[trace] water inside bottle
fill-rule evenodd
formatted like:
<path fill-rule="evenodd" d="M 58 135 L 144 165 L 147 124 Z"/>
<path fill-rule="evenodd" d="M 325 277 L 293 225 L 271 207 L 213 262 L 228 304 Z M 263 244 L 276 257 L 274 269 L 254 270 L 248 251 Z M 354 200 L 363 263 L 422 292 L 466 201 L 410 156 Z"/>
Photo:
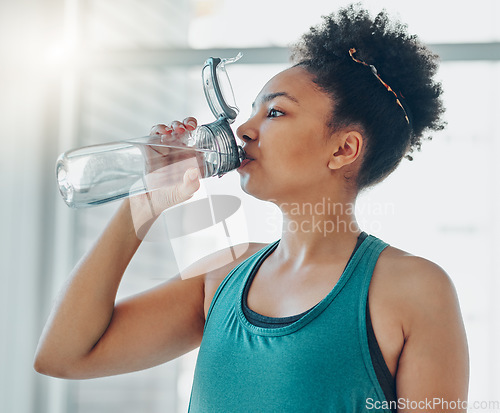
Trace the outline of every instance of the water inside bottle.
<path fill-rule="evenodd" d="M 170 145 L 148 138 L 92 146 L 67 152 L 59 158 L 56 167 L 57 178 L 61 194 L 68 205 L 75 208 L 79 208 L 102 204 L 115 200 L 152 191 L 164 187 L 170 187 L 181 183 L 186 169 L 197 168 L 201 178 L 212 176 L 216 175 L 220 165 L 226 155 L 213 149 L 191 147 L 182 144 Z"/>

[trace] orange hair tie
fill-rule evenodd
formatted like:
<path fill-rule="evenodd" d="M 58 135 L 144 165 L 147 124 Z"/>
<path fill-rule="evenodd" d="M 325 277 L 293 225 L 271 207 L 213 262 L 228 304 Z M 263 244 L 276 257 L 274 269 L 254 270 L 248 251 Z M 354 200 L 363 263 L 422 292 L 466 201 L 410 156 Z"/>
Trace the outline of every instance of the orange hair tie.
<path fill-rule="evenodd" d="M 410 124 L 410 121 L 407 112 L 399 99 L 397 94 L 394 91 L 387 83 L 383 81 L 379 75 L 375 66 L 367 64 L 367 63 L 361 60 L 354 57 L 355 52 L 356 54 L 356 50 L 355 48 L 351 48 L 350 50 L 349 48 L 349 54 L 352 59 L 352 60 L 365 66 L 370 68 L 375 77 L 379 80 L 386 89 L 394 95 L 396 99 L 396 103 L 400 106 L 404 113 L 405 118 L 408 124 Z"/>

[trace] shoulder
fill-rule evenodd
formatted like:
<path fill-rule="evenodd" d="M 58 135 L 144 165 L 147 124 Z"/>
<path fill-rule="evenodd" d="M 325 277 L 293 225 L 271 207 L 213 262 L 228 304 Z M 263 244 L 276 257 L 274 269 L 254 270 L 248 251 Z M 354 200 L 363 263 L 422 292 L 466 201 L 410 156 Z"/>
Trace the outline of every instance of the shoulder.
<path fill-rule="evenodd" d="M 372 305 L 372 296 L 375 310 L 375 329 L 378 325 L 380 333 L 400 332 L 390 337 L 398 337 L 396 347 L 385 346 L 396 353 L 397 367 L 392 370 L 397 372 L 397 380 L 398 396 L 410 400 L 420 400 L 438 398 L 445 400 L 463 400 L 467 398 L 468 375 L 468 353 L 467 338 L 455 288 L 449 275 L 437 264 L 424 258 L 416 256 L 389 246 L 381 254 L 373 274 L 372 286 L 370 284 L 370 310 Z M 383 345 L 385 337 L 381 333 L 381 340 Z"/>
<path fill-rule="evenodd" d="M 244 243 L 225 248 L 207 256 L 193 264 L 182 274 L 182 278 L 188 278 L 195 277 L 202 274 L 199 278 L 199 282 L 203 283 L 204 295 L 204 305 L 206 314 L 217 289 L 226 276 L 239 264 L 269 244 L 259 243 L 249 242 L 251 243 Z"/>
<path fill-rule="evenodd" d="M 452 311 L 458 318 L 460 314 L 456 292 L 453 282 L 445 270 L 435 263 L 425 258 L 413 255 L 405 251 L 392 247 L 387 247 L 381 254 L 374 271 L 370 294 L 374 294 L 389 302 L 402 318 L 401 322 L 406 336 L 413 328 L 433 319 L 436 323 L 441 318 L 448 317 Z"/>
<path fill-rule="evenodd" d="M 413 255 L 405 251 L 389 246 L 381 253 L 374 272 L 374 276 L 380 279 L 384 284 L 389 283 L 395 285 L 401 294 L 407 294 L 411 292 L 413 296 L 418 297 L 423 295 L 431 297 L 437 294 L 441 295 L 445 291 L 454 290 L 453 282 L 445 270 L 435 263 L 425 258 Z"/>

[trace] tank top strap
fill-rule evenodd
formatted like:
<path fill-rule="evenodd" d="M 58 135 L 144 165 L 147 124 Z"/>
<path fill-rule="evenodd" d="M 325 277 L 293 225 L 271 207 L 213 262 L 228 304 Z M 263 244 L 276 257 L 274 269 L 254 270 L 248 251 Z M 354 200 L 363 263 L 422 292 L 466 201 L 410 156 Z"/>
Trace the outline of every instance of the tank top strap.
<path fill-rule="evenodd" d="M 353 267 L 351 278 L 355 278 L 357 283 L 361 283 L 361 297 L 364 297 L 366 302 L 369 287 L 375 266 L 381 253 L 389 244 L 372 235 L 368 235 L 347 267 L 346 272 L 352 264 Z"/>
<path fill-rule="evenodd" d="M 351 282 L 357 283 L 360 291 L 359 297 L 360 299 L 360 311 L 365 313 L 369 287 L 375 266 L 382 251 L 389 245 L 383 241 L 372 235 L 368 235 L 368 236 L 359 248 L 359 253 L 358 260 L 352 263 L 355 267 L 352 272 L 351 278 L 352 278 Z"/>
<path fill-rule="evenodd" d="M 364 364 L 372 382 L 379 382 L 373 365 L 369 347 L 367 327 L 367 304 L 369 288 L 375 267 L 379 257 L 383 250 L 390 245 L 370 234 L 363 244 L 365 247 L 364 251 L 361 251 L 360 260 L 356 268 L 353 272 L 351 282 L 356 283 L 356 287 L 359 288 L 358 303 L 358 326 L 359 338 L 361 345 L 361 351 Z"/>

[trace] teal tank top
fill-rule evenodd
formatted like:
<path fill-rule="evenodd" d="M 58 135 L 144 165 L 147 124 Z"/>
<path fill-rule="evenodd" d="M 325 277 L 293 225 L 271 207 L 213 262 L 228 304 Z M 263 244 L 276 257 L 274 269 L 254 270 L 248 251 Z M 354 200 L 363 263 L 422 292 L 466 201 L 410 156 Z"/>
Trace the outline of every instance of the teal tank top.
<path fill-rule="evenodd" d="M 297 321 L 287 326 L 276 328 L 264 328 L 253 325 L 245 317 L 242 307 L 243 292 L 254 267 L 274 251 L 280 241 L 270 244 L 244 261 L 228 274 L 218 288 L 211 303 L 206 320 L 195 371 L 189 407 L 190 413 L 281 412 L 358 412 L 365 411 L 390 413 L 386 399 L 378 381 L 372 362 L 368 342 L 366 326 L 366 306 L 370 281 L 379 255 L 389 245 L 370 234 L 362 243 L 352 257 L 337 283 L 324 299 Z"/>

